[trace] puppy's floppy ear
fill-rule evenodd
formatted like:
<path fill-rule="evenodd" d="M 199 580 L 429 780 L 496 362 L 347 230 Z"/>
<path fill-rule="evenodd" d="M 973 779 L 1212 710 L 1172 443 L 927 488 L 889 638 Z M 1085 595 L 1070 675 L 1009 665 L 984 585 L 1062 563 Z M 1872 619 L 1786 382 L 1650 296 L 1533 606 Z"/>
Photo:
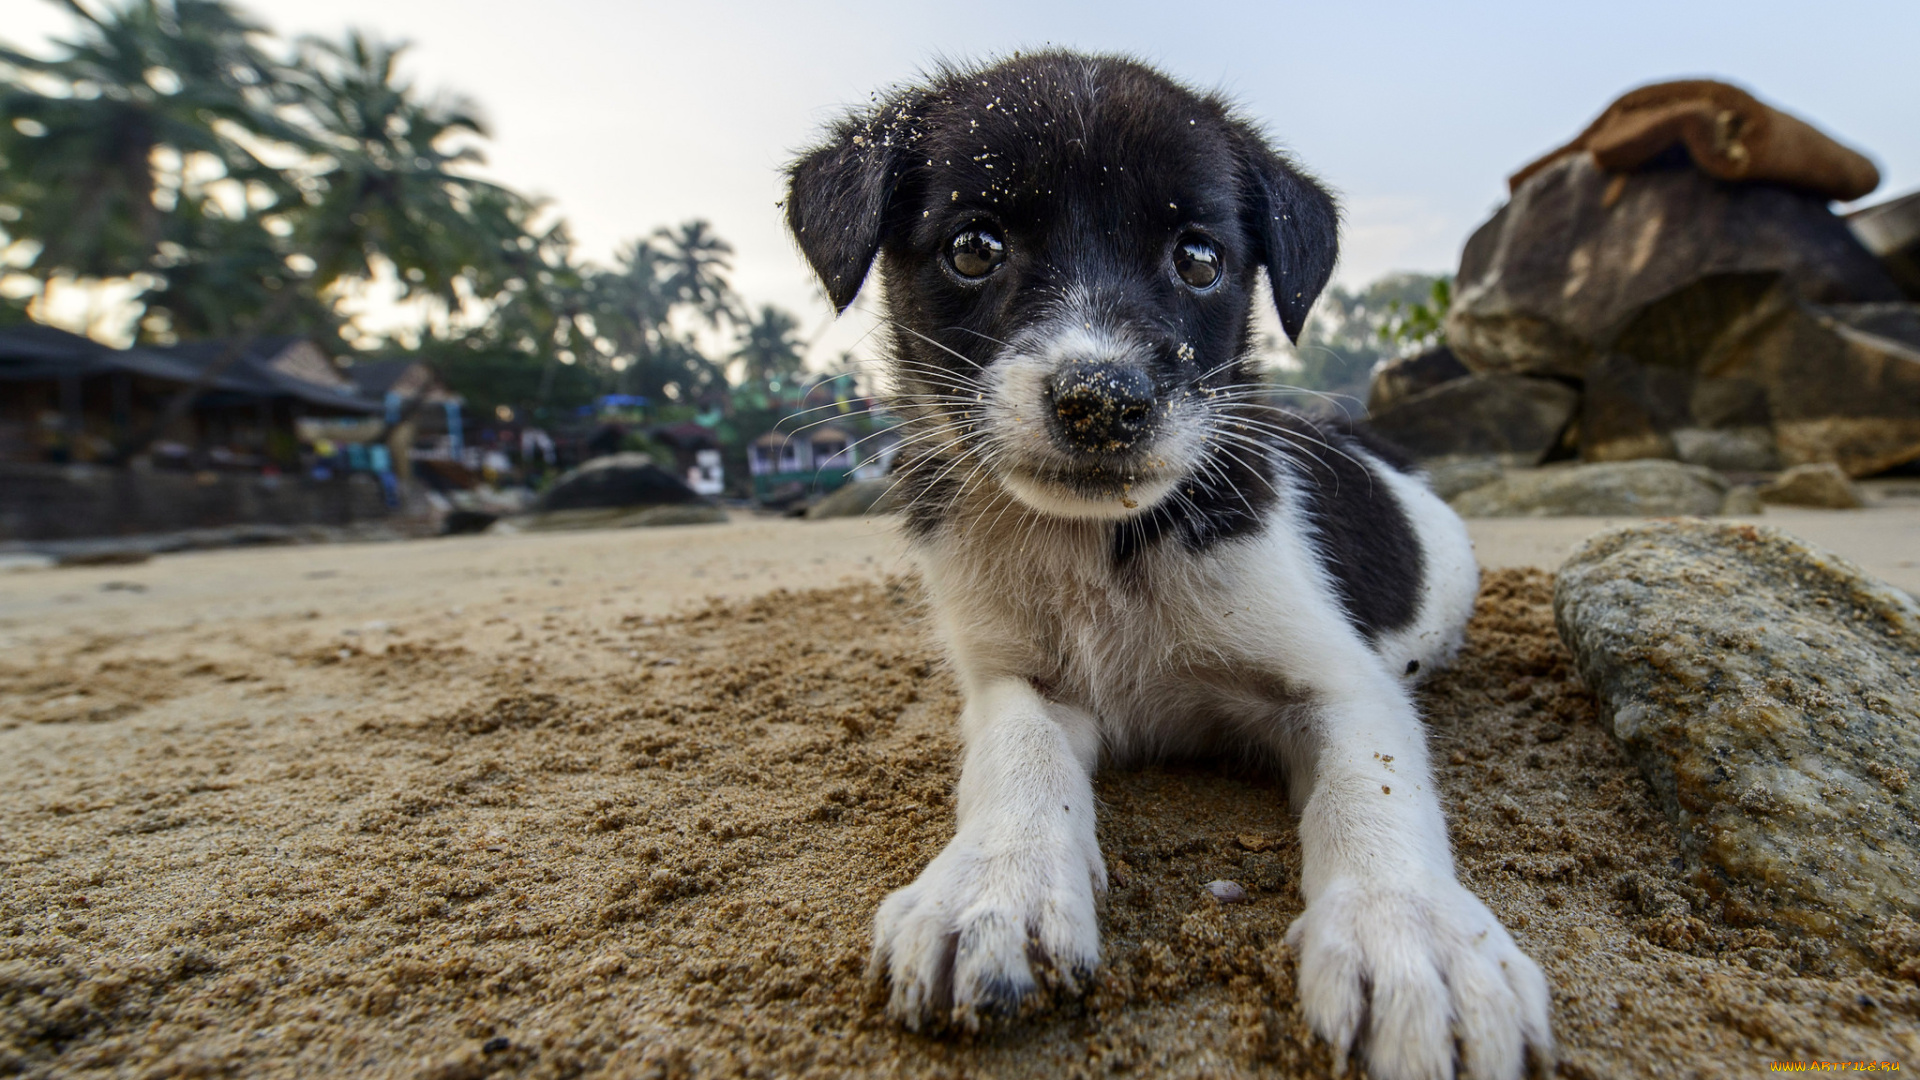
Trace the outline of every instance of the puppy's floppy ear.
<path fill-rule="evenodd" d="M 918 112 L 918 96 L 902 95 L 871 111 L 850 115 L 835 125 L 825 143 L 802 156 L 789 169 L 789 188 L 786 206 L 788 225 L 804 256 L 820 279 L 836 309 L 843 312 L 857 295 L 881 244 Z"/>
<path fill-rule="evenodd" d="M 1251 127 L 1236 123 L 1233 129 L 1239 143 L 1249 232 L 1259 242 L 1281 323 L 1290 340 L 1297 341 L 1310 308 L 1327 283 L 1337 259 L 1339 211 L 1333 197 L 1312 178 L 1274 150 Z"/>

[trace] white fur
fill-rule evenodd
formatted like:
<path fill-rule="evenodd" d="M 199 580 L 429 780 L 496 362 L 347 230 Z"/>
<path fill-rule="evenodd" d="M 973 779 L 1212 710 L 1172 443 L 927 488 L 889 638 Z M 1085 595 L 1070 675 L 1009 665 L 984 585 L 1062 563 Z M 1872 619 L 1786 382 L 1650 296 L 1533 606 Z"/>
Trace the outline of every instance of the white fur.
<path fill-rule="evenodd" d="M 1094 898 L 1106 880 L 1095 838 L 1090 774 L 1098 760 L 1243 748 L 1280 761 L 1301 823 L 1304 912 L 1287 934 L 1299 957 L 1301 1001 L 1311 1024 L 1341 1055 L 1358 1046 L 1380 1080 L 1451 1077 L 1458 1038 L 1463 1076 L 1504 1080 L 1521 1074 L 1527 1048 L 1551 1054 L 1546 980 L 1479 900 L 1458 884 L 1406 667 L 1418 659 L 1423 677 L 1457 652 L 1478 581 L 1464 526 L 1424 484 L 1366 457 L 1369 471 L 1405 509 L 1421 542 L 1426 570 L 1417 614 L 1408 627 L 1369 643 L 1343 611 L 1311 526 L 1282 498 L 1262 532 L 1194 554 L 1172 539 L 1144 551 L 1127 581 L 1113 574 L 1108 531 L 1093 513 L 1069 513 L 1016 483 L 970 482 L 919 553 L 939 627 L 967 697 L 956 837 L 913 884 L 889 897 L 876 919 L 873 968 L 892 979 L 891 1013 L 913 1027 L 935 1018 L 972 1026 L 977 1012 L 1033 986 L 1029 939 L 1069 978 L 1098 961 Z M 1000 386 L 1037 386 L 1038 378 L 1009 371 Z"/>
<path fill-rule="evenodd" d="M 1051 432 L 1046 382 L 1059 368 L 1076 360 L 1144 364 L 1150 349 L 1122 324 L 1100 312 L 1082 290 L 1070 289 L 1054 314 L 1008 344 L 986 370 L 985 421 L 993 458 L 1001 464 L 997 480 L 1024 503 L 1049 515 L 1080 519 L 1123 520 L 1160 501 L 1196 466 L 1204 452 L 1201 425 L 1192 422 L 1205 404 L 1190 395 L 1166 403 L 1152 450 L 1142 455 L 1138 468 L 1110 490 L 1095 494 L 1047 481 L 1048 472 L 1075 469 L 1080 463 L 1058 445 Z"/>

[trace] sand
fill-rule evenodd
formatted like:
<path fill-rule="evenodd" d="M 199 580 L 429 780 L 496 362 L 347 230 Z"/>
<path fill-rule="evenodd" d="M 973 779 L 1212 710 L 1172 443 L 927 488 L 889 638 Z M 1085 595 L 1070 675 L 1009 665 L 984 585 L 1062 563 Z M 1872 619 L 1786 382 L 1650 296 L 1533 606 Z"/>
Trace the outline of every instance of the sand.
<path fill-rule="evenodd" d="M 881 993 L 862 978 L 870 914 L 885 893 L 909 881 L 951 833 L 956 693 L 926 639 L 920 595 L 886 526 L 854 520 L 206 554 L 130 566 L 0 577 L 0 1075 L 55 1076 L 1319 1076 L 1331 1060 L 1298 1021 L 1284 928 L 1298 912 L 1298 851 L 1280 791 L 1269 780 L 1202 761 L 1102 775 L 1102 844 L 1116 878 L 1102 915 L 1107 961 L 1092 992 L 968 1040 L 908 1036 L 884 1021 Z M 1561 1076 L 1757 1076 L 1774 1060 L 1920 1061 L 1920 985 L 1870 976 L 1832 980 L 1796 976 L 1763 933 L 1736 929 L 1677 871 L 1674 834 L 1605 731 L 1552 629 L 1549 576 L 1534 568 L 1490 570 L 1465 657 L 1423 692 L 1462 874 L 1553 980 Z M 1202 886 L 1221 877 L 1244 885 L 1249 902 L 1223 907 Z"/>

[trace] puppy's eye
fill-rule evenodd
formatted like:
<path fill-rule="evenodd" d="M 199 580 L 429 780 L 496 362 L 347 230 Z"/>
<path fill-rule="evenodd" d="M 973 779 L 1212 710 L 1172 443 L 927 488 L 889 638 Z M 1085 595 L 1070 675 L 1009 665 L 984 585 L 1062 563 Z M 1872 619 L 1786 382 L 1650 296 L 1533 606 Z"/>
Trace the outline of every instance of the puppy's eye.
<path fill-rule="evenodd" d="M 976 279 L 985 277 L 1004 263 L 1006 256 L 1005 243 L 994 233 L 982 227 L 972 227 L 957 233 L 950 242 L 949 257 L 953 268 L 963 277 Z"/>
<path fill-rule="evenodd" d="M 1174 268 L 1179 277 L 1191 288 L 1203 291 L 1212 287 L 1222 276 L 1222 260 L 1218 250 L 1211 241 L 1199 236 L 1189 236 L 1182 239 L 1176 247 L 1173 256 Z"/>

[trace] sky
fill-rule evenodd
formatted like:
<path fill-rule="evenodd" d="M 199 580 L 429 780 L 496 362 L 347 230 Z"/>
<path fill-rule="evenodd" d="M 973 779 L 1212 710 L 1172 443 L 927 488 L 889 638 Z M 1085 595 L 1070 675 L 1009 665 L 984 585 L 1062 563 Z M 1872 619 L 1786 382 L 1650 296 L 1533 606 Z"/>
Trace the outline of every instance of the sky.
<path fill-rule="evenodd" d="M 1920 3 L 1690 2 L 1359 3 L 988 0 L 948 4 L 559 0 L 241 0 L 279 35 L 336 34 L 350 24 L 413 43 L 408 67 L 418 85 L 477 99 L 493 127 L 485 175 L 553 201 L 589 258 L 605 262 L 621 243 L 687 218 L 706 218 L 736 249 L 734 285 L 750 303 L 775 302 L 798 313 L 816 359 L 858 343 L 866 328 L 857 317 L 839 326 L 780 223 L 781 168 L 837 115 L 945 57 L 964 60 L 1047 46 L 1130 53 L 1199 88 L 1221 90 L 1342 196 L 1346 214 L 1338 281 L 1353 287 L 1395 270 L 1451 272 L 1465 237 L 1505 199 L 1505 175 L 1574 135 L 1616 95 L 1647 82 L 1700 75 L 1733 81 L 1870 155 L 1884 182 L 1862 205 L 1920 187 Z M 36 52 L 72 24 L 49 0 L 0 0 L 0 39 Z"/>

